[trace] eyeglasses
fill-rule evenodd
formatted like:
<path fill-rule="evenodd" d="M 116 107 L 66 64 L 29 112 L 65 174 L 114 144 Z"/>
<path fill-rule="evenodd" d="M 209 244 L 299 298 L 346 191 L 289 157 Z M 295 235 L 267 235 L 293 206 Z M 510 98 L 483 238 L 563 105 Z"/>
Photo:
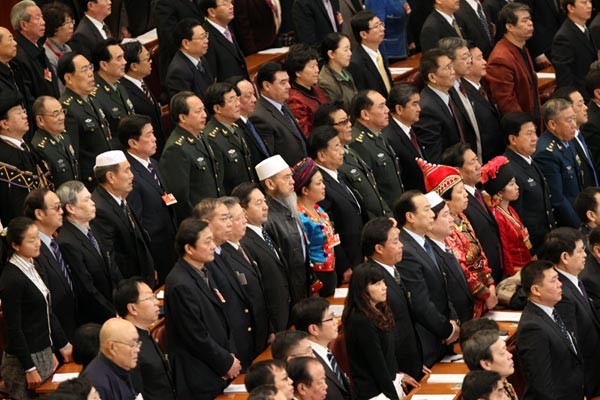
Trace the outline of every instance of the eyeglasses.
<path fill-rule="evenodd" d="M 81 73 L 87 73 L 91 71 L 92 73 L 94 70 L 94 65 L 90 63 L 90 64 L 87 65 L 82 67 L 80 70 Z"/>
<path fill-rule="evenodd" d="M 46 207 L 47 210 L 51 210 L 57 212 L 59 212 L 62 208 L 61 204 L 60 203 L 54 206 L 50 206 Z"/>
<path fill-rule="evenodd" d="M 341 126 L 346 125 L 350 123 L 351 123 L 351 119 L 352 118 L 348 117 L 347 118 L 341 121 L 332 124 L 335 126 Z"/>
<path fill-rule="evenodd" d="M 322 322 L 320 323 L 324 323 L 336 320 L 338 318 L 334 315 L 331 315 L 330 317 L 320 321 Z"/>
<path fill-rule="evenodd" d="M 134 342 L 130 342 L 130 343 L 119 341 L 113 340 L 113 342 L 122 344 L 127 346 L 131 348 L 132 349 L 140 349 L 142 345 L 142 341 L 141 340 L 137 340 Z"/>
<path fill-rule="evenodd" d="M 222 6 L 228 7 L 234 4 L 234 0 L 223 0 L 223 2 L 222 3 L 217 5 L 217 7 Z"/>
<path fill-rule="evenodd" d="M 62 27 L 74 26 L 75 22 L 74 20 L 70 19 L 65 19 L 65 20 L 61 26 Z"/>
<path fill-rule="evenodd" d="M 62 115 L 66 115 L 66 110 L 62 109 L 60 110 L 56 110 L 53 112 L 49 114 L 38 114 L 38 115 L 51 117 L 54 118 L 58 118 Z"/>
<path fill-rule="evenodd" d="M 157 296 L 155 294 L 151 294 L 153 295 L 143 298 L 137 300 L 137 303 L 146 301 L 151 300 L 156 301 L 154 300 L 158 300 Z"/>
<path fill-rule="evenodd" d="M 379 22 L 373 26 L 368 28 L 369 30 L 381 28 L 385 28 L 385 23 L 380 21 L 381 22 Z"/>
<path fill-rule="evenodd" d="M 218 220 L 223 221 L 221 222 L 225 222 L 233 220 L 233 217 L 230 215 L 226 216 L 223 216 L 218 218 Z"/>
<path fill-rule="evenodd" d="M 205 40 L 209 38 L 209 32 L 206 32 L 195 38 L 191 38 L 190 40 Z"/>

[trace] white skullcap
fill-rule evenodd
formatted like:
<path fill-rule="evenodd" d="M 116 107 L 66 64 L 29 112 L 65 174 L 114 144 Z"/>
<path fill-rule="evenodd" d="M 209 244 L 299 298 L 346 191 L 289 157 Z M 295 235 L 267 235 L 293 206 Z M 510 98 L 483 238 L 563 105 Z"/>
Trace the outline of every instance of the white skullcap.
<path fill-rule="evenodd" d="M 99 167 L 102 167 L 116 165 L 121 163 L 127 161 L 125 154 L 120 150 L 113 150 L 109 151 L 99 154 L 96 158 L 96 162 L 94 166 L 94 170 Z"/>
<path fill-rule="evenodd" d="M 290 167 L 280 155 L 275 155 L 262 161 L 256 165 L 255 169 L 259 179 L 259 181 L 262 181 L 273 176 L 286 169 Z"/>
<path fill-rule="evenodd" d="M 430 204 L 431 208 L 433 208 L 440 204 L 444 201 L 437 192 L 433 191 L 432 192 L 426 193 L 425 196 Z"/>

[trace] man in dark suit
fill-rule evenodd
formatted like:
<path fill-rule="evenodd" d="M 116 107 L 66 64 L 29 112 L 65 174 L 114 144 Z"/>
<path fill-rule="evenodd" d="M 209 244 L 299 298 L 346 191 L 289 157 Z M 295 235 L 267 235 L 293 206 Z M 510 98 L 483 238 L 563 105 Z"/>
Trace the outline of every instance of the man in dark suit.
<path fill-rule="evenodd" d="M 57 230 L 63 224 L 63 212 L 60 200 L 56 194 L 48 189 L 44 188 L 35 190 L 29 193 L 23 206 L 23 215 L 34 220 L 39 232 L 39 237 L 41 242 L 40 253 L 36 260 L 42 271 L 42 277 L 48 288 L 52 297 L 51 307 L 54 314 L 58 319 L 68 340 L 72 341 L 77 324 L 76 317 L 76 309 L 77 301 L 70 270 L 70 266 L 66 263 L 58 244 L 53 237 Z"/>
<path fill-rule="evenodd" d="M 327 400 L 351 400 L 351 387 L 347 378 L 340 368 L 335 357 L 328 347 L 338 336 L 338 320 L 329 306 L 329 302 L 325 299 L 321 298 L 308 298 L 303 300 L 295 305 L 292 313 L 293 317 L 293 324 L 297 330 L 306 332 L 315 357 L 323 366 L 325 371 L 327 386 Z"/>
<path fill-rule="evenodd" d="M 230 77 L 237 76 L 242 76 L 249 80 L 245 57 L 229 25 L 234 18 L 234 5 L 233 1 L 227 0 L 222 0 L 217 6 L 217 0 L 207 0 L 202 2 L 202 10 L 206 15 L 206 19 L 203 24 L 203 28 L 207 32 L 209 41 L 208 50 L 205 57 L 208 62 L 211 71 L 213 71 L 217 81 L 221 82 Z"/>
<path fill-rule="evenodd" d="M 587 239 L 588 245 L 588 254 L 586 258 L 584 270 L 579 274 L 579 278 L 583 284 L 586 292 L 590 299 L 593 307 L 596 313 L 600 312 L 600 229 L 594 227 L 589 234 Z"/>
<path fill-rule="evenodd" d="M 420 44 L 422 52 L 432 49 L 437 47 L 437 42 L 441 39 L 447 37 L 452 37 L 467 38 L 460 27 L 455 14 L 459 9 L 461 3 L 457 0 L 433 0 L 434 8 L 424 22 L 420 32 Z"/>
<path fill-rule="evenodd" d="M 471 2 L 464 0 L 460 0 L 459 10 L 455 11 L 455 15 L 461 22 L 461 28 L 465 38 L 471 41 L 478 48 L 482 51 L 484 58 L 489 57 L 495 43 L 494 36 L 494 27 L 489 18 L 484 11 L 484 1 L 476 0 Z"/>
<path fill-rule="evenodd" d="M 205 264 L 213 261 L 215 246 L 210 229 L 205 221 L 190 218 L 181 222 L 176 239 L 176 249 L 180 258 L 168 276 L 165 285 L 165 306 L 167 341 L 178 400 L 194 400 L 200 398 L 214 398 L 221 393 L 228 383 L 240 373 L 241 367 L 240 361 L 234 355 L 235 347 L 231 336 L 232 332 L 226 314 L 224 306 L 225 300 L 212 276 L 211 272 L 207 271 Z"/>
<path fill-rule="evenodd" d="M 230 193 L 240 182 L 257 182 L 249 148 L 241 130 L 236 123 L 240 118 L 240 104 L 238 92 L 231 83 L 223 82 L 217 82 L 207 88 L 205 99 L 205 105 L 211 117 L 204 130 L 208 141 L 215 152 L 218 164 L 222 166 L 225 193 Z"/>
<path fill-rule="evenodd" d="M 313 46 L 318 46 L 327 34 L 333 32 L 339 32 L 341 29 L 341 17 L 339 0 L 297 0 L 293 2 L 292 13 L 293 22 L 298 42 Z"/>
<path fill-rule="evenodd" d="M 126 90 L 132 103 L 136 114 L 146 115 L 151 118 L 157 145 L 156 158 L 160 158 L 166 141 L 166 133 L 163 128 L 162 123 L 162 116 L 161 105 L 144 80 L 151 73 L 152 67 L 152 61 L 148 49 L 137 41 L 127 43 L 120 45 L 123 49 L 125 59 L 127 63 L 125 67 L 125 74 L 120 81 L 121 86 Z"/>
<path fill-rule="evenodd" d="M 314 128 L 309 139 L 309 156 L 314 160 L 322 174 L 325 187 L 325 199 L 318 203 L 328 215 L 335 228 L 335 233 L 339 235 L 340 244 L 334 247 L 336 272 L 338 276 L 338 282 L 347 282 L 352 269 L 362 262 L 363 258 L 360 249 L 360 236 L 363 225 L 367 218 L 365 207 L 353 193 L 347 185 L 343 177 L 338 171 L 344 161 L 344 151 L 339 139 L 337 130 L 330 126 L 323 126 Z"/>
<path fill-rule="evenodd" d="M 182 91 L 192 91 L 200 98 L 204 98 L 204 93 L 208 86 L 215 82 L 214 74 L 206 58 L 204 57 L 208 49 L 209 39 L 209 33 L 205 31 L 200 22 L 197 20 L 186 18 L 178 23 L 175 27 L 172 35 L 179 48 L 169 64 L 164 82 L 169 100 L 176 94 Z"/>
<path fill-rule="evenodd" d="M 420 104 L 420 96 L 417 88 L 410 84 L 401 83 L 393 87 L 388 97 L 387 103 L 391 116 L 389 125 L 382 130 L 383 135 L 396 153 L 402 172 L 402 179 L 405 189 L 409 190 L 414 189 L 424 192 L 425 190 L 422 171 L 414 159 L 418 157 L 424 158 L 423 153 L 417 137 L 412 127 L 419 119 L 421 109 Z"/>
<path fill-rule="evenodd" d="M 555 306 L 562 298 L 562 284 L 558 277 L 559 273 L 555 271 L 551 262 L 547 261 L 536 261 L 526 265 L 521 271 L 522 286 L 528 297 L 528 301 L 522 314 L 516 335 L 517 348 L 521 364 L 522 371 L 526 386 L 524 398 L 529 399 L 584 399 L 584 372 L 582 355 L 575 338 L 568 330 L 562 318 L 566 316 L 558 312 Z"/>
<path fill-rule="evenodd" d="M 600 392 L 600 383 L 598 379 L 600 372 L 600 360 L 593 355 L 595 350 L 600 344 L 600 322 L 582 283 L 578 276 L 584 270 L 586 255 L 584 242 L 580 233 L 574 228 L 561 227 L 552 231 L 546 236 L 539 258 L 552 262 L 559 273 L 558 277 L 562 285 L 562 298 L 555 306 L 568 329 L 576 337 L 576 345 L 584 364 L 585 391 L 586 397 L 592 398 L 598 396 Z"/>
<path fill-rule="evenodd" d="M 248 80 L 239 77 L 227 80 L 236 86 L 239 92 L 240 116 L 236 123 L 241 130 L 244 138 L 249 149 L 252 165 L 256 165 L 270 156 L 270 154 L 265 143 L 252 123 L 249 119 L 250 115 L 254 112 L 257 100 L 254 85 Z"/>
<path fill-rule="evenodd" d="M 538 140 L 534 123 L 532 117 L 525 113 L 509 113 L 501 119 L 501 125 L 507 148 L 503 155 L 507 157 L 511 164 L 520 192 L 519 198 L 510 204 L 518 213 L 523 223 L 527 227 L 532 245 L 531 253 L 536 254 L 547 232 L 555 228 L 555 223 L 552 206 L 550 199 L 548 184 L 540 167 L 536 161 L 532 159 Z"/>
<path fill-rule="evenodd" d="M 435 196 L 431 192 L 427 194 L 430 205 L 435 217 L 431 230 L 427 233 L 426 238 L 434 252 L 439 266 L 443 273 L 446 280 L 446 287 L 449 301 L 452 305 L 461 324 L 473 319 L 474 300 L 464 273 L 458 261 L 452 252 L 445 243 L 445 239 L 451 234 L 453 219 L 446 203 L 439 196 Z"/>
<path fill-rule="evenodd" d="M 350 21 L 354 15 L 363 10 L 364 6 L 364 0 L 339 0 L 340 9 L 340 13 L 342 17 L 342 20 L 347 23 L 342 23 L 341 32 L 348 36 L 350 39 L 352 48 L 355 48 L 358 43 L 355 38 L 353 34 L 351 25 Z"/>
<path fill-rule="evenodd" d="M 18 92 L 21 97 L 25 99 L 25 91 L 23 81 L 13 61 L 17 53 L 17 44 L 11 32 L 4 27 L 0 27 L 0 90 L 3 92 L 9 91 Z M 31 109 L 31 104 L 26 104 L 27 109 Z"/>
<path fill-rule="evenodd" d="M 268 329 L 268 319 L 266 314 L 258 315 L 254 313 L 254 304 L 252 303 L 240 272 L 233 269 L 232 262 L 230 255 L 224 251 L 222 247 L 232 237 L 232 219 L 228 208 L 222 200 L 208 198 L 197 204 L 193 211 L 192 216 L 197 219 L 207 222 L 216 246 L 214 260 L 205 266 L 210 273 L 225 300 L 224 307 L 232 334 L 233 343 L 236 349 L 235 353 L 242 365 L 242 372 L 248 368 L 257 354 L 255 350 L 257 346 L 255 340 L 257 335 L 261 336 L 264 346 Z M 249 276 L 245 282 L 248 283 Z M 259 317 L 258 321 L 255 317 Z"/>
<path fill-rule="evenodd" d="M 453 307 L 449 301 L 448 290 L 445 274 L 434 252 L 430 242 L 426 241 L 425 235 L 431 231 L 434 220 L 434 215 L 428 197 L 414 189 L 403 194 L 397 202 L 394 211 L 395 217 L 401 227 L 400 237 L 403 247 L 402 261 L 397 266 L 403 282 L 411 296 L 411 309 L 416 320 L 416 330 L 423 349 L 423 358 L 424 364 L 430 367 L 441 360 L 449 352 L 446 346 L 456 341 L 460 332 L 459 323 Z M 427 196 L 432 197 L 437 193 L 433 192 Z"/>
<path fill-rule="evenodd" d="M 355 48 L 351 57 L 350 64 L 348 68 L 354 80 L 356 86 L 358 90 L 374 90 L 386 97 L 393 86 L 393 82 L 391 74 L 385 63 L 382 55 L 379 51 L 379 45 L 383 42 L 385 34 L 385 26 L 373 12 L 364 10 L 357 13 L 350 21 L 355 39 L 360 45 Z"/>
<path fill-rule="evenodd" d="M 261 275 L 266 307 L 274 333 L 287 329 L 289 325 L 290 303 L 290 293 L 287 275 L 287 266 L 280 249 L 274 243 L 263 226 L 268 220 L 268 208 L 265 197 L 257 184 L 245 182 L 239 185 L 232 191 L 232 195 L 240 199 L 240 204 L 246 212 L 247 224 L 246 232 L 240 242 L 248 254 L 249 258 L 256 262 Z"/>
<path fill-rule="evenodd" d="M 78 324 L 84 324 L 90 322 L 101 324 L 117 314 L 112 301 L 112 292 L 122 277 L 119 269 L 115 262 L 113 249 L 104 247 L 90 227 L 90 222 L 96 217 L 96 209 L 90 193 L 80 181 L 69 181 L 60 186 L 57 190 L 57 194 L 61 201 L 65 214 L 65 220 L 58 236 L 58 241 L 62 253 L 67 264 L 72 265 L 71 273 L 78 302 L 77 310 Z"/>
<path fill-rule="evenodd" d="M 122 151 L 116 150 L 99 154 L 94 169 L 99 185 L 92 194 L 92 199 L 96 205 L 96 217 L 91 224 L 98 237 L 99 241 L 105 247 L 114 250 L 116 260 L 123 277 L 140 276 L 149 286 L 154 287 L 156 283 L 156 274 L 152 257 L 148 247 L 150 239 L 140 223 L 140 221 L 127 203 L 126 198 L 133 188 L 133 175 L 130 164 Z"/>
<path fill-rule="evenodd" d="M 591 63 L 598 59 L 598 47 L 591 37 L 586 24 L 592 14 L 592 3 L 572 0 L 562 1 L 567 13 L 567 17 L 554 37 L 551 49 L 551 60 L 556 72 L 556 84 L 558 88 L 568 86 L 573 87 L 581 93 L 588 101 L 591 94 L 586 91 L 585 79 Z"/>
<path fill-rule="evenodd" d="M 470 222 L 487 258 L 495 282 L 501 282 L 503 275 L 502 248 L 498 226 L 496 220 L 485 204 L 481 191 L 476 187 L 481 181 L 481 166 L 476 155 L 468 144 L 462 143 L 453 146 L 447 149 L 442 156 L 440 164 L 446 165 L 458 168 L 463 178 L 464 185 L 468 195 L 468 204 L 467 208 L 464 212 Z"/>
<path fill-rule="evenodd" d="M 385 281 L 389 295 L 388 298 L 395 321 L 394 331 L 396 358 L 398 366 L 398 370 L 417 380 L 421 379 L 428 370 L 425 365 L 420 341 L 415 328 L 416 323 L 410 307 L 410 301 L 408 292 L 403 283 L 396 264 L 402 261 L 402 251 L 403 245 L 399 239 L 400 231 L 392 220 L 380 216 L 369 221 L 363 229 L 361 241 L 364 256 L 369 257 L 369 262 L 385 270 Z"/>
<path fill-rule="evenodd" d="M 591 100 L 588 104 L 588 118 L 587 122 L 581 125 L 580 130 L 584 137 L 590 151 L 596 172 L 600 169 L 600 136 L 596 134 L 600 129 L 600 69 L 590 68 L 590 70 L 586 77 L 586 87 L 591 96 Z M 592 65 L 597 65 L 597 62 Z"/>
<path fill-rule="evenodd" d="M 580 233 L 589 257 L 591 254 L 591 249 L 588 245 L 588 236 L 593 229 L 600 225 L 600 187 L 591 186 L 583 189 L 577 196 L 575 200 L 574 207 L 581 221 L 581 225 L 578 230 Z"/>
<path fill-rule="evenodd" d="M 486 68 L 487 63 L 481 50 L 477 47 L 470 46 L 470 50 L 472 59 L 472 64 L 469 72 L 460 79 L 461 82 L 471 103 L 478 125 L 484 129 L 480 129 L 480 136 L 482 152 L 482 161 L 485 163 L 494 157 L 502 153 L 505 147 L 502 139 L 502 135 L 500 127 L 500 114 L 496 106 L 492 101 L 484 85 L 484 79 L 487 73 Z"/>
<path fill-rule="evenodd" d="M 158 162 L 152 158 L 156 151 L 156 142 L 150 118 L 142 115 L 131 115 L 123 118 L 119 126 L 118 137 L 123 147 L 126 151 L 126 156 L 131 168 L 134 178 L 132 191 L 127 195 L 127 202 L 139 220 L 150 239 L 150 250 L 158 276 L 159 285 L 163 284 L 165 279 L 176 260 L 173 244 L 177 228 L 174 206 L 174 198 L 169 197 L 170 193 L 160 172 Z"/>
<path fill-rule="evenodd" d="M 509 0 L 486 0 L 482 2 L 484 11 L 490 22 L 492 24 L 495 26 L 495 41 L 499 40 L 502 36 L 504 32 L 504 27 L 498 25 L 498 18 L 500 11 L 505 5 L 509 3 Z"/>
<path fill-rule="evenodd" d="M 524 0 L 520 1 L 530 7 L 533 24 L 533 35 L 528 41 L 527 46 L 533 58 L 538 69 L 546 68 L 553 63 L 552 54 L 552 41 L 564 20 L 565 16 L 565 11 L 562 6 L 563 1 L 557 0 Z"/>
<path fill-rule="evenodd" d="M 250 120 L 263 140 L 270 154 L 280 154 L 289 165 L 294 165 L 306 156 L 306 139 L 285 101 L 288 99 L 290 87 L 288 74 L 280 63 L 274 62 L 268 62 L 261 66 L 257 75 L 257 85 L 260 95 L 254 111 L 250 117 Z"/>
<path fill-rule="evenodd" d="M 541 135 L 536 147 L 533 157 L 540 167 L 549 185 L 552 206 L 554 207 L 554 215 L 558 226 L 564 226 L 579 227 L 580 221 L 573 207 L 576 196 L 582 190 L 582 177 L 579 157 L 576 152 L 576 146 L 573 141 L 576 133 L 576 116 L 571 104 L 563 99 L 552 99 L 545 103 L 543 108 L 547 130 Z"/>
<path fill-rule="evenodd" d="M 421 101 L 421 110 L 418 121 L 414 123 L 413 128 L 427 160 L 434 163 L 439 162 L 443 150 L 454 144 L 465 141 L 465 137 L 457 117 L 458 109 L 448 93 L 455 81 L 456 75 L 452 66 L 452 61 L 443 50 L 433 49 L 424 53 L 420 61 L 419 70 L 426 84 L 420 95 Z"/>
<path fill-rule="evenodd" d="M 177 200 L 175 210 L 178 221 L 181 221 L 190 215 L 193 207 L 204 198 L 213 197 L 218 197 L 224 194 L 222 172 L 221 167 L 217 164 L 214 152 L 202 132 L 206 123 L 206 113 L 202 101 L 193 92 L 183 92 L 175 95 L 171 102 L 170 112 L 174 121 L 177 125 L 168 139 L 159 164 L 167 185 Z"/>
<path fill-rule="evenodd" d="M 279 27 L 277 4 L 269 0 L 239 0 L 235 2 L 235 17 L 233 23 L 239 45 L 246 56 L 273 47 Z"/>
<path fill-rule="evenodd" d="M 407 28 L 409 35 L 415 43 L 417 51 L 422 51 L 420 41 L 420 33 L 423 26 L 424 22 L 433 10 L 433 1 L 408 0 L 411 10 L 411 14 L 408 20 L 408 24 Z"/>
<path fill-rule="evenodd" d="M 71 39 L 68 43 L 72 50 L 83 55 L 89 60 L 91 60 L 92 53 L 96 46 L 102 41 L 111 37 L 110 31 L 108 26 L 104 21 L 111 13 L 111 5 L 109 2 L 96 0 L 75 0 L 80 2 L 84 11 L 85 9 L 85 15 L 78 24 L 76 29 Z"/>

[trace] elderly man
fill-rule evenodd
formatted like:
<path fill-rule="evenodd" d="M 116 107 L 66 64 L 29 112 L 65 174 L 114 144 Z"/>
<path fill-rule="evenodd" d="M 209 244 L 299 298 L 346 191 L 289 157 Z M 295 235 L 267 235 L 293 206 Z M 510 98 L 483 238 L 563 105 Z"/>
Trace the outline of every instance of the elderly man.
<path fill-rule="evenodd" d="M 4 27 L 0 27 L 0 92 L 11 91 L 19 92 L 24 98 L 24 85 L 20 75 L 17 71 L 14 70 L 14 64 L 13 60 L 17 53 L 17 44 L 11 32 Z"/>
<path fill-rule="evenodd" d="M 156 275 L 153 260 L 148 247 L 150 240 L 147 233 L 142 227 L 138 218 L 127 203 L 126 197 L 131 192 L 133 184 L 133 177 L 130 164 L 122 151 L 116 150 L 98 155 L 94 169 L 99 185 L 92 194 L 92 198 L 96 205 L 96 217 L 91 224 L 98 236 L 99 241 L 107 248 L 114 250 L 117 263 L 124 277 L 139 276 L 143 278 L 149 286 L 153 287 L 156 282 Z"/>
<path fill-rule="evenodd" d="M 111 2 L 107 0 L 92 0 L 79 3 L 83 5 L 84 16 L 79 23 L 71 39 L 68 44 L 75 51 L 90 59 L 93 51 L 100 42 L 112 36 L 108 26 L 104 21 L 111 13 Z"/>
<path fill-rule="evenodd" d="M 140 393 L 134 389 L 132 378 L 132 371 L 136 368 L 142 343 L 135 327 L 132 323 L 124 319 L 112 318 L 104 323 L 100 331 L 100 352 L 81 374 L 81 377 L 88 378 L 101 397 L 107 399 L 121 399 L 134 400 Z"/>
<path fill-rule="evenodd" d="M 327 386 L 325 368 L 319 361 L 312 357 L 298 357 L 289 361 L 287 365 L 288 376 L 292 379 L 294 388 L 294 398 L 300 400 L 320 400 L 325 398 L 327 394 Z"/>

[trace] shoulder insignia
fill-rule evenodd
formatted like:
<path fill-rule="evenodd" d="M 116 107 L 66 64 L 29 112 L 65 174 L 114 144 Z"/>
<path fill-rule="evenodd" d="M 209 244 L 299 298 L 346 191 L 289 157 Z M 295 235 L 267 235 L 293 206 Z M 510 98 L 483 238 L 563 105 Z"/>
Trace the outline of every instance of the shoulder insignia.
<path fill-rule="evenodd" d="M 362 143 L 364 139 L 364 132 L 362 132 L 356 137 L 355 141 L 359 143 Z"/>
<path fill-rule="evenodd" d="M 237 129 L 239 127 L 236 123 L 232 123 L 232 127 L 235 129 Z"/>
<path fill-rule="evenodd" d="M 374 137 L 374 135 L 369 131 L 363 132 L 365 131 L 361 131 L 361 134 L 365 134 L 371 139 L 375 138 Z"/>
<path fill-rule="evenodd" d="M 51 144 L 54 145 L 56 145 L 57 142 L 53 139 L 49 139 Z"/>
<path fill-rule="evenodd" d="M 67 106 L 67 107 L 71 105 L 72 102 L 74 97 L 72 96 L 70 96 L 63 100 L 63 105 Z"/>
<path fill-rule="evenodd" d="M 194 144 L 195 143 L 195 139 L 193 138 L 188 137 L 187 140 L 190 144 Z"/>
<path fill-rule="evenodd" d="M 208 133 L 208 136 L 212 138 L 215 138 L 218 130 L 220 129 L 217 127 L 216 126 L 213 130 Z"/>
<path fill-rule="evenodd" d="M 554 151 L 555 142 L 553 141 L 551 141 L 546 148 L 547 151 L 552 152 Z M 560 148 L 559 149 L 560 151 Z"/>
<path fill-rule="evenodd" d="M 45 137 L 37 144 L 37 148 L 38 147 L 42 149 L 46 148 L 45 147 L 46 141 L 47 141 L 47 137 Z"/>
<path fill-rule="evenodd" d="M 95 97 L 97 93 L 97 90 L 99 86 L 99 84 L 97 84 L 92 90 L 90 94 L 91 96 Z"/>
<path fill-rule="evenodd" d="M 174 143 L 177 145 L 182 146 L 184 140 L 184 136 L 181 136 L 175 140 Z"/>
<path fill-rule="evenodd" d="M 83 100 L 79 99 L 76 100 L 76 101 L 79 105 L 83 105 Z"/>
<path fill-rule="evenodd" d="M 111 89 L 110 88 L 108 85 L 104 85 L 103 87 L 106 92 L 109 93 Z"/>
<path fill-rule="evenodd" d="M 226 129 L 225 128 L 221 128 L 221 131 L 224 137 L 225 137 L 229 136 L 230 132 Z"/>

